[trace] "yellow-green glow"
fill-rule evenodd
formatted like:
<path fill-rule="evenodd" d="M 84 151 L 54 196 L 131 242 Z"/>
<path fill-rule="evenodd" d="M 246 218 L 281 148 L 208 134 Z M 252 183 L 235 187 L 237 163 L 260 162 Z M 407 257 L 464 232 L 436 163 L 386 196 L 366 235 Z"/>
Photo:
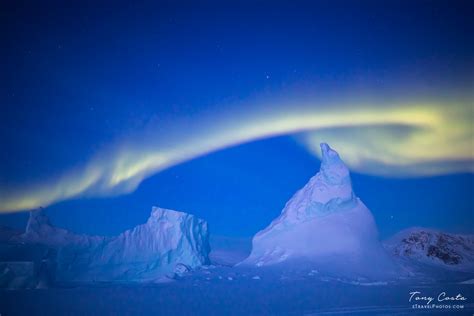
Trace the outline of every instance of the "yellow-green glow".
<path fill-rule="evenodd" d="M 152 132 L 148 137 L 131 137 L 118 147 L 99 154 L 81 169 L 70 172 L 59 178 L 49 180 L 17 190 L 7 190 L 0 192 L 0 211 L 17 211 L 29 209 L 80 196 L 100 196 L 126 193 L 135 190 L 142 180 L 166 168 L 217 150 L 255 140 L 280 135 L 295 134 L 310 151 L 316 154 L 319 142 L 325 141 L 338 150 L 351 168 L 362 173 L 390 176 L 416 176 L 433 175 L 457 172 L 474 172 L 473 104 L 471 100 L 439 104 L 430 102 L 422 103 L 399 103 L 391 105 L 369 104 L 361 103 L 327 107 L 321 107 L 308 101 L 303 104 L 280 104 L 263 113 L 248 111 L 239 115 L 232 113 L 206 120 L 201 124 L 190 126 L 178 126 L 182 132 L 173 134 L 165 144 L 161 139 L 155 139 Z"/>

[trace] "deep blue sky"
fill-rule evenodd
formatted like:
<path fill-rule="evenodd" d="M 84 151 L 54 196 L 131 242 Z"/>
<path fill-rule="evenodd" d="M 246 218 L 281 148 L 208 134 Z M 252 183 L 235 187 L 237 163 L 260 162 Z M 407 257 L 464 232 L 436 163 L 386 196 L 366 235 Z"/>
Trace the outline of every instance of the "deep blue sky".
<path fill-rule="evenodd" d="M 414 97 L 427 91 L 432 94 L 457 93 L 473 87 L 473 6 L 471 1 L 391 1 L 377 2 L 322 1 L 282 3 L 261 2 L 257 4 L 211 3 L 200 5 L 175 2 L 136 3 L 56 2 L 13 1 L 1 3 L 2 42 L 0 72 L 0 143 L 0 187 L 17 187 L 55 175 L 85 163 L 96 153 L 121 138 L 146 127 L 150 121 L 171 125 L 177 119 L 198 120 L 201 113 L 211 113 L 224 104 L 311 88 L 333 94 L 348 90 L 368 90 L 376 94 L 401 94 Z M 117 197 L 81 198 L 52 205 L 50 211 L 55 222 L 78 231 L 113 235 L 146 220 L 152 205 L 191 212 L 208 220 L 212 231 L 218 234 L 249 236 L 265 226 L 280 212 L 286 201 L 319 169 L 319 162 L 291 137 L 284 136 L 259 141 L 219 151 L 165 170 L 144 181 L 134 193 Z M 432 226 L 453 231 L 472 231 L 473 215 L 473 174 L 457 174 L 424 178 L 396 179 L 354 174 L 353 179 L 356 192 L 373 212 L 383 236 L 410 225 Z M 0 215 L 0 224 L 22 225 L 26 214 Z"/>

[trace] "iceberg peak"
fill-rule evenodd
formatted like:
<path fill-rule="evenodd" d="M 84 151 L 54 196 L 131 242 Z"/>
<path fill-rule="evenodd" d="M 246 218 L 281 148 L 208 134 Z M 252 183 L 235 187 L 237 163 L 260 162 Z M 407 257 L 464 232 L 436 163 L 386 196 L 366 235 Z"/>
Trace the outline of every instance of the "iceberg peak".
<path fill-rule="evenodd" d="M 331 148 L 327 143 L 321 143 L 320 145 L 322 156 L 320 171 L 321 174 L 324 178 L 329 184 L 350 184 L 350 177 L 349 170 L 336 151 Z"/>
<path fill-rule="evenodd" d="M 323 142 L 324 143 L 320 143 L 320 146 L 322 154 L 323 161 L 327 161 L 327 160 L 332 158 L 337 157 L 337 159 L 341 159 L 340 158 L 337 152 L 331 148 L 328 144 Z"/>
<path fill-rule="evenodd" d="M 33 210 L 30 211 L 30 215 L 27 224 L 26 229 L 26 233 L 32 233 L 36 231 L 40 228 L 44 226 L 52 226 L 47 215 L 46 214 L 43 208 L 40 207 L 40 208 Z"/>
<path fill-rule="evenodd" d="M 340 158 L 338 153 L 325 143 L 321 143 L 322 157 L 320 171 L 310 179 L 308 183 L 295 194 L 287 203 L 282 212 L 282 216 L 288 220 L 293 221 L 298 221 L 305 220 L 309 216 L 326 214 L 332 211 L 335 205 L 350 204 L 356 201 L 352 188 L 349 170 Z"/>
<path fill-rule="evenodd" d="M 184 218 L 189 215 L 189 214 L 182 212 L 177 211 L 163 208 L 154 206 L 153 205 L 152 210 L 150 216 L 148 219 L 147 223 L 154 223 L 162 221 L 165 221 L 176 222 L 183 218 Z"/>

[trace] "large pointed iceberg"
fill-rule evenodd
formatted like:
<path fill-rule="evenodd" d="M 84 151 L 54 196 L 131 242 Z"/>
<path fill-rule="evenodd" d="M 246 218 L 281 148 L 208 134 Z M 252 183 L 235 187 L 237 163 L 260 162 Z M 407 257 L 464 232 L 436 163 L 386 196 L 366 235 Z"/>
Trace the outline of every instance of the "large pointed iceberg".
<path fill-rule="evenodd" d="M 320 171 L 301 189 L 288 201 L 280 215 L 266 228 L 255 235 L 253 239 L 251 255 L 240 264 L 243 265 L 267 266 L 282 263 L 308 263 L 320 271 L 347 276 L 356 276 L 367 277 L 384 275 L 393 273 L 394 265 L 379 241 L 378 234 L 374 219 L 370 211 L 353 192 L 349 171 L 337 152 L 330 148 L 326 143 L 321 144 L 322 160 Z"/>

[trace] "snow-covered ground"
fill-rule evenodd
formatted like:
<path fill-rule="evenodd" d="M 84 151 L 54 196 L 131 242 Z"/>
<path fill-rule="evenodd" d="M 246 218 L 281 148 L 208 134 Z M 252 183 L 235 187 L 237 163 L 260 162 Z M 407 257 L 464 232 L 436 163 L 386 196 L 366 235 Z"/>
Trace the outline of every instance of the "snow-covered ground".
<path fill-rule="evenodd" d="M 0 312 L 4 315 L 57 315 L 61 314 L 74 315 L 342 315 L 429 315 L 433 314 L 450 315 L 472 315 L 474 311 L 474 288 L 472 284 L 439 283 L 431 284 L 405 282 L 391 283 L 372 283 L 362 280 L 358 283 L 348 280 L 320 276 L 317 271 L 306 270 L 296 271 L 287 271 L 271 268 L 245 268 L 214 267 L 210 266 L 196 271 L 172 282 L 154 284 L 98 283 L 85 286 L 63 287 L 45 290 L 0 290 Z M 443 291 L 451 295 L 461 294 L 468 299 L 462 310 L 446 309 L 421 310 L 412 308 L 413 302 L 409 302 L 410 292 L 418 291 L 427 295 L 437 295 Z"/>

